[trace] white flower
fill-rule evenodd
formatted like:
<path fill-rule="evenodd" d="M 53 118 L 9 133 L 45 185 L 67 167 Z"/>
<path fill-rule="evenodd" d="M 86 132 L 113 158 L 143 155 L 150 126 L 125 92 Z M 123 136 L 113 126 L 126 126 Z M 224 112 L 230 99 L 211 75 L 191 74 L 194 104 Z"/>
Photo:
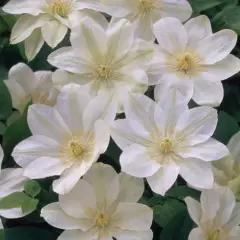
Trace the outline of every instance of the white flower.
<path fill-rule="evenodd" d="M 153 57 L 153 44 L 134 38 L 134 26 L 128 21 L 123 19 L 117 22 L 111 23 L 106 30 L 99 24 L 89 18 L 85 18 L 80 25 L 72 30 L 70 40 L 73 47 L 67 47 L 61 48 L 50 54 L 48 61 L 54 66 L 61 69 L 54 74 L 53 79 L 55 84 L 61 86 L 70 82 L 81 84 L 88 84 L 93 95 L 96 95 L 99 91 L 112 92 L 116 94 L 120 102 L 125 96 L 125 91 L 139 92 L 143 93 L 147 89 L 148 79 L 145 69 L 146 62 Z M 66 71 L 74 73 L 69 75 Z"/>
<path fill-rule="evenodd" d="M 220 187 L 209 190 L 204 190 L 201 195 L 200 203 L 192 198 L 190 197 L 185 198 L 189 214 L 198 227 L 193 229 L 190 233 L 188 240 L 235 240 L 240 239 L 240 204 L 235 202 L 235 198 L 233 194 L 229 188 L 225 187 Z"/>
<path fill-rule="evenodd" d="M 110 136 L 108 124 L 112 122 L 116 115 L 116 105 L 112 96 L 106 95 L 100 95 L 91 100 L 87 92 L 78 85 L 70 84 L 62 89 L 57 100 L 56 108 L 51 107 L 39 104 L 35 104 L 29 107 L 28 114 L 28 125 L 33 135 L 20 143 L 15 147 L 12 154 L 16 162 L 25 169 L 24 175 L 30 178 L 38 179 L 56 175 L 60 175 L 60 179 L 53 181 L 53 188 L 57 193 L 62 194 L 69 192 L 80 178 L 87 172 L 94 162 L 98 160 L 99 155 L 105 151 L 108 145 Z"/>
<path fill-rule="evenodd" d="M 199 16 L 188 21 L 183 25 L 178 19 L 172 18 L 165 18 L 160 20 L 154 24 L 154 31 L 159 44 L 159 49 L 156 64 L 155 75 L 158 69 L 158 71 L 160 82 L 177 87 L 182 91 L 183 95 L 190 95 L 197 104 L 202 105 L 219 106 L 223 98 L 223 87 L 221 81 L 230 77 L 240 71 L 240 60 L 236 57 L 230 54 L 237 42 L 237 35 L 233 30 L 225 29 L 213 34 L 212 31 L 210 21 L 207 16 Z M 155 94 L 161 96 L 162 89 L 161 84 L 155 88 Z"/>
<path fill-rule="evenodd" d="M 3 158 L 3 151 L 1 145 L 0 147 L 0 199 L 9 195 L 15 192 L 20 192 L 24 190 L 24 184 L 27 180 L 27 178 L 23 176 L 23 169 L 21 168 L 9 168 L 1 169 L 1 166 Z M 24 213 L 23 215 L 21 208 L 14 208 L 10 209 L 0 209 L 0 216 L 2 216 L 5 218 L 19 218 L 24 216 L 30 213 L 31 212 Z M 0 220 L 0 224 L 1 226 L 1 222 Z"/>
<path fill-rule="evenodd" d="M 108 14 L 118 19 L 120 18 L 124 18 L 128 19 L 137 27 L 136 36 L 145 40 L 154 41 L 155 38 L 153 32 L 153 24 L 160 19 L 166 17 L 176 17 L 182 21 L 186 21 L 190 17 L 192 13 L 192 9 L 188 1 L 184 0 L 120 0 L 116 1 L 110 0 L 101 0 L 102 6 Z M 95 8 L 98 10 L 98 7 Z"/>
<path fill-rule="evenodd" d="M 116 143 L 123 151 L 120 157 L 120 162 L 122 171 L 136 177 L 146 177 L 149 184 L 154 192 L 164 195 L 167 190 L 173 185 L 179 173 L 184 178 L 186 182 L 196 187 L 207 188 L 211 188 L 213 184 L 213 176 L 210 161 L 216 160 L 227 155 L 228 151 L 224 145 L 217 141 L 211 138 L 216 127 L 217 121 L 217 111 L 210 107 L 199 107 L 192 109 L 188 109 L 187 101 L 182 95 L 175 90 L 170 91 L 166 91 L 158 103 L 143 95 L 129 95 L 129 99 L 125 104 L 125 111 L 126 119 L 118 120 L 113 124 L 112 137 Z"/>
<path fill-rule="evenodd" d="M 231 138 L 227 146 L 229 150 L 230 154 L 222 159 L 213 163 L 213 170 L 215 183 L 220 186 L 227 186 L 232 190 L 236 197 L 237 201 L 240 201 L 240 148 L 240 132 L 238 132 Z"/>
<path fill-rule="evenodd" d="M 133 239 L 140 240 L 151 240 L 153 236 L 150 228 L 153 217 L 152 211 L 149 207 L 142 204 L 136 203 L 140 198 L 144 189 L 143 181 L 122 173 L 118 175 L 111 166 L 97 163 L 89 171 L 75 186 L 67 195 L 60 195 L 59 202 L 53 203 L 48 205 L 41 210 L 41 215 L 47 222 L 55 227 L 66 230 L 59 236 L 58 240 L 84 240 L 111 239 L 113 237 L 119 240 Z"/>
<path fill-rule="evenodd" d="M 18 63 L 11 68 L 9 72 L 9 79 L 4 81 L 11 95 L 13 107 L 20 111 L 22 114 L 24 110 L 28 103 L 32 102 L 35 103 L 39 103 L 48 105 L 52 106 L 56 104 L 56 99 L 58 94 L 58 90 L 53 86 L 52 77 L 52 71 L 38 71 L 34 73 L 26 64 L 22 63 Z"/>
<path fill-rule="evenodd" d="M 11 44 L 16 44 L 25 40 L 25 52 L 29 61 L 33 59 L 40 50 L 45 42 L 52 48 L 56 47 L 64 38 L 67 33 L 68 29 L 74 27 L 83 17 L 88 16 L 93 18 L 97 21 L 102 22 L 104 18 L 102 14 L 89 10 L 82 10 L 86 8 L 91 8 L 91 4 L 87 2 L 83 4 L 81 0 L 12 0 L 3 7 L 4 12 L 15 14 L 22 14 L 12 29 L 11 40 L 10 38 Z"/>

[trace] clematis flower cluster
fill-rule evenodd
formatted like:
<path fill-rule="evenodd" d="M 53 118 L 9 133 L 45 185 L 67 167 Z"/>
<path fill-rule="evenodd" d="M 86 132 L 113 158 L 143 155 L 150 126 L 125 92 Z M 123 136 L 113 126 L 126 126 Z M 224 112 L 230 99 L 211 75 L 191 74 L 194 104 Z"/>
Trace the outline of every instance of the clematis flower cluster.
<path fill-rule="evenodd" d="M 153 219 L 153 210 L 146 205 L 138 203 L 144 192 L 144 178 L 153 193 L 164 196 L 177 180 L 180 175 L 189 186 L 202 190 L 200 203 L 190 197 L 184 198 L 189 214 L 198 227 L 193 229 L 189 236 L 189 240 L 216 240 L 239 239 L 240 210 L 236 200 L 240 202 L 240 166 L 238 162 L 240 143 L 240 133 L 234 135 L 227 146 L 213 138 L 218 121 L 218 112 L 214 107 L 221 105 L 224 95 L 222 82 L 240 71 L 240 60 L 231 53 L 237 43 L 237 33 L 227 28 L 213 34 L 210 21 L 207 16 L 198 16 L 191 19 L 192 9 L 186 0 L 116 0 L 11 0 L 2 8 L 7 13 L 20 15 L 11 32 L 11 45 L 24 41 L 26 58 L 30 61 L 36 57 L 45 42 L 55 50 L 46 58 L 53 71 L 33 71 L 26 63 L 18 63 L 10 69 L 8 79 L 4 80 L 12 99 L 12 106 L 22 114 L 26 111 L 28 125 L 32 135 L 15 146 L 11 154 L 18 168 L 3 168 L 0 173 L 0 199 L 12 193 L 22 191 L 26 179 L 52 178 L 52 189 L 59 195 L 59 200 L 42 208 L 41 215 L 47 223 L 57 228 L 64 230 L 57 240 L 108 240 L 114 238 L 120 240 L 153 240 L 151 226 Z M 101 163 L 101 155 L 105 154 L 109 146 L 110 136 L 121 151 L 119 162 L 122 171 L 118 174 L 112 166 Z M 18 218 L 26 215 L 20 207 L 12 209 L 0 209 L 0 216 L 7 218 Z M 199 106 L 189 108 L 192 100 Z M 66 46 L 64 39 L 69 39 L 71 46 Z M 3 152 L 1 147 L 0 152 L 0 163 L 3 158 Z M 152 99 L 150 93 L 154 87 L 154 93 Z"/>

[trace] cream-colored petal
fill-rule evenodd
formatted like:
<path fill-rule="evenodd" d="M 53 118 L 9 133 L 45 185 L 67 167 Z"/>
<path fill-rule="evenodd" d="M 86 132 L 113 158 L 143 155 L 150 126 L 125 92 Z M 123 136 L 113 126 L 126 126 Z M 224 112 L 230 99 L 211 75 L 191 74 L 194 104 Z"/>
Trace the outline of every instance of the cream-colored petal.
<path fill-rule="evenodd" d="M 239 159 L 240 153 L 240 132 L 239 132 L 235 134 L 231 137 L 230 141 L 229 141 L 227 146 L 233 159 L 237 162 L 236 163 L 240 161 Z"/>
<path fill-rule="evenodd" d="M 24 44 L 25 48 L 25 53 L 28 60 L 29 61 L 33 60 L 35 57 L 39 52 L 44 44 L 44 40 L 42 36 L 41 30 L 39 29 L 35 29 L 30 36 L 26 39 L 25 40 Z"/>
<path fill-rule="evenodd" d="M 17 163 L 19 165 L 24 168 L 28 166 L 30 163 L 38 158 L 43 157 L 58 158 L 59 156 L 58 150 L 59 146 L 59 143 L 50 138 L 47 137 L 42 135 L 36 135 L 28 138 L 22 141 L 18 144 L 17 144 L 13 150 L 12 156 Z"/>
<path fill-rule="evenodd" d="M 153 192 L 154 192 L 163 196 L 164 196 L 166 192 L 170 189 L 176 180 L 178 176 L 179 172 L 179 167 L 173 162 L 169 164 L 164 164 L 156 173 L 151 176 L 147 178 L 148 183 L 150 186 Z"/>
<path fill-rule="evenodd" d="M 20 0 L 22 1 L 16 0 L 11 0 L 2 8 L 3 10 L 4 11 L 11 14 L 22 14 L 27 13 L 33 15 L 38 15 L 38 14 L 43 12 L 41 9 L 42 5 L 43 7 L 43 2 L 38 0 L 30 0 L 32 1 L 26 0 Z"/>
<path fill-rule="evenodd" d="M 222 60 L 226 57 L 228 56 L 235 46 L 237 42 L 237 34 L 233 31 L 229 29 L 225 29 L 206 37 L 206 38 L 200 41 L 197 48 L 196 47 L 196 52 L 202 59 L 201 63 L 206 64 L 213 64 L 218 62 Z"/>
<path fill-rule="evenodd" d="M 175 56 L 185 51 L 186 45 L 187 47 L 188 38 L 187 33 L 185 29 L 180 20 L 179 20 L 175 18 L 167 17 L 169 18 L 164 18 L 156 22 L 153 27 L 155 35 L 161 47 L 169 53 L 174 55 Z"/>
<path fill-rule="evenodd" d="M 144 184 L 143 179 L 133 177 L 125 173 L 121 172 L 119 175 L 120 187 L 118 199 L 119 202 L 138 202 L 138 201 L 141 197 L 144 191 Z"/>
<path fill-rule="evenodd" d="M 46 42 L 51 48 L 55 48 L 64 38 L 67 33 L 68 29 L 68 27 L 64 25 L 60 22 L 56 20 L 51 20 L 44 24 L 41 28 L 41 30 L 43 38 Z"/>
<path fill-rule="evenodd" d="M 192 50 L 196 48 L 198 45 L 199 41 L 212 34 L 212 29 L 210 19 L 205 15 L 200 15 L 200 16 L 193 18 L 192 18 L 185 23 L 184 26 L 187 32 L 188 36 L 188 42 L 187 47 Z"/>
<path fill-rule="evenodd" d="M 81 179 L 78 182 L 74 187 L 69 193 L 63 195 L 59 195 L 59 203 L 63 211 L 70 216 L 74 217 L 75 218 L 84 218 L 88 219 L 88 217 L 91 221 L 91 214 L 89 217 L 88 214 L 90 211 L 91 213 L 90 208 L 93 212 L 96 207 L 96 198 L 94 190 L 92 186 L 87 182 Z M 89 229 L 85 229 L 83 230 L 87 230 Z M 94 225 L 94 220 L 93 223 Z"/>
<path fill-rule="evenodd" d="M 92 235 L 91 232 L 84 232 L 80 230 L 67 230 L 63 232 L 58 238 L 58 240 L 80 240 L 78 239 L 85 240 L 90 240 L 92 239 Z"/>
<path fill-rule="evenodd" d="M 70 230 L 79 229 L 82 227 L 81 220 L 79 219 L 74 218 L 66 214 L 61 208 L 59 203 L 52 203 L 42 208 L 41 212 L 41 216 L 43 217 L 46 222 L 53 226 L 57 228 Z"/>
<path fill-rule="evenodd" d="M 113 225 L 118 228 L 127 230 L 144 231 L 148 231 L 152 223 L 153 217 L 153 213 L 152 209 L 145 205 L 136 203 L 120 203 L 117 207 L 116 211 L 114 212 L 113 219 Z"/>
<path fill-rule="evenodd" d="M 97 163 L 92 166 L 92 168 L 84 175 L 83 179 L 91 185 L 94 190 L 94 191 L 96 198 L 97 204 L 101 209 L 102 205 L 106 204 L 106 206 L 110 206 L 117 198 L 119 193 L 119 179 L 118 175 L 114 169 L 109 165 L 104 164 L 100 163 Z"/>
<path fill-rule="evenodd" d="M 186 197 L 184 200 L 187 206 L 188 212 L 193 221 L 198 225 L 200 224 L 201 216 L 202 215 L 201 211 L 201 207 L 200 203 L 191 197 Z"/>
<path fill-rule="evenodd" d="M 17 21 L 12 30 L 11 36 L 10 40 L 11 44 L 16 44 L 24 40 L 30 36 L 35 29 L 39 28 L 45 24 L 49 19 L 49 17 L 48 15 L 44 15 L 34 16 L 27 14 L 23 15 L 17 20 Z"/>
<path fill-rule="evenodd" d="M 66 135 L 71 135 L 71 133 L 68 127 L 57 110 L 55 108 L 49 107 L 45 105 L 39 104 L 35 104 L 31 106 L 30 105 L 28 112 L 28 124 L 31 131 L 34 135 L 44 135 L 57 141 L 62 141 Z"/>
<path fill-rule="evenodd" d="M 152 230 L 144 231 L 137 231 L 125 230 L 121 230 L 118 232 L 114 232 L 112 236 L 119 240 L 152 240 L 153 238 L 153 234 Z"/>

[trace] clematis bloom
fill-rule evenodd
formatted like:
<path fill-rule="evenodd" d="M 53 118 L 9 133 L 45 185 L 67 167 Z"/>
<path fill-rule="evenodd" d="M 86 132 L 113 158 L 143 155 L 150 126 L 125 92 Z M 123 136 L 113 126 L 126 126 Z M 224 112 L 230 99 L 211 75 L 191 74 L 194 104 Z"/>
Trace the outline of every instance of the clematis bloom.
<path fill-rule="evenodd" d="M 66 230 L 59 236 L 58 240 L 75 240 L 82 239 L 86 240 L 109 239 L 115 238 L 119 240 L 127 239 L 150 240 L 154 237 L 150 228 L 153 218 L 153 213 L 151 208 L 142 204 L 137 203 L 144 191 L 144 185 L 142 179 L 138 179 L 130 176 L 123 173 L 117 174 L 111 166 L 97 162 L 89 171 L 75 186 L 68 194 L 60 195 L 59 202 L 53 203 L 46 206 L 41 210 L 41 215 L 47 222 L 55 227 Z"/>
<path fill-rule="evenodd" d="M 113 100 L 111 95 L 100 95 L 92 99 L 87 92 L 78 85 L 70 84 L 63 88 L 57 100 L 57 103 L 55 108 L 39 104 L 35 104 L 29 107 L 27 120 L 30 129 L 33 135 L 19 143 L 14 149 L 12 154 L 16 162 L 24 168 L 24 175 L 34 179 L 43 178 L 51 176 L 60 175 L 60 178 L 53 182 L 53 190 L 60 194 L 64 194 L 70 191 L 81 177 L 89 170 L 93 163 L 97 161 L 100 154 L 104 152 L 108 146 L 110 135 L 108 124 L 112 122 L 116 115 L 116 105 Z"/>

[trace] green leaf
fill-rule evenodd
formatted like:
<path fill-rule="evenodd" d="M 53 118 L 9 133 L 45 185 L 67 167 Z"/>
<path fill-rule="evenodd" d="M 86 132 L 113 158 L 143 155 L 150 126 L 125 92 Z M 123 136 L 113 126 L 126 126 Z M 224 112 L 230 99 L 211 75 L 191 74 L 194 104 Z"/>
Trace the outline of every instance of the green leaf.
<path fill-rule="evenodd" d="M 0 123 L 0 135 L 3 135 L 6 128 L 6 127 L 1 121 Z"/>
<path fill-rule="evenodd" d="M 189 196 L 197 200 L 201 199 L 200 198 L 200 194 L 202 194 L 198 191 L 194 189 L 190 188 L 187 186 L 178 186 L 171 188 L 166 194 L 166 196 L 176 198 L 180 200 L 184 200 L 185 197 Z"/>
<path fill-rule="evenodd" d="M 40 228 L 32 227 L 16 227 L 14 228 L 9 228 L 4 230 L 5 238 L 5 240 L 46 240 L 56 240 L 57 238 L 57 234 L 52 232 L 49 230 Z"/>
<path fill-rule="evenodd" d="M 25 182 L 24 187 L 24 191 L 30 196 L 34 198 L 36 196 L 40 193 L 41 189 L 40 185 L 38 184 L 39 183 L 33 180 L 28 180 L 30 181 Z"/>
<path fill-rule="evenodd" d="M 221 142 L 225 144 L 227 144 L 231 137 L 240 130 L 239 126 L 236 120 L 231 116 L 225 112 L 224 111 L 220 111 L 218 119 L 218 122 L 217 127 L 213 136 L 216 139 Z"/>
<path fill-rule="evenodd" d="M 164 204 L 164 203 L 166 200 L 166 198 L 160 195 L 156 196 L 155 196 L 149 199 L 148 198 L 148 202 L 149 206 L 154 206 L 158 204 Z"/>
<path fill-rule="evenodd" d="M 10 157 L 13 149 L 17 144 L 31 135 L 31 133 L 27 123 L 27 109 L 26 107 L 24 114 L 10 126 L 8 127 L 3 136 L 3 145 L 5 156 L 7 159 Z"/>
<path fill-rule="evenodd" d="M 24 192 L 15 192 L 5 197 L 0 199 L 0 209 L 8 209 L 21 207 L 23 203 L 29 199 L 29 195 L 28 197 Z"/>
<path fill-rule="evenodd" d="M 4 229 L 0 229 L 0 240 L 5 240 L 4 231 Z"/>
<path fill-rule="evenodd" d="M 35 211 L 39 202 L 39 201 L 40 200 L 36 199 L 29 198 L 23 202 L 21 206 L 21 207 L 23 214 L 29 213 L 34 211 L 34 209 Z"/>
<path fill-rule="evenodd" d="M 189 2 L 194 10 L 194 11 L 201 12 L 211 8 L 215 7 L 219 5 L 227 2 L 229 0 L 189 0 Z"/>
<path fill-rule="evenodd" d="M 186 207 L 183 203 L 175 199 L 168 199 L 162 205 L 160 204 L 156 205 L 153 207 L 154 215 L 154 219 L 157 223 L 159 226 L 164 227 L 180 212 L 187 208 Z"/>
<path fill-rule="evenodd" d="M 11 115 L 12 111 L 12 102 L 11 97 L 6 86 L 3 82 L 0 82 L 0 120 L 5 120 Z"/>
<path fill-rule="evenodd" d="M 190 218 L 188 213 L 187 210 L 183 210 L 176 215 L 175 216 L 167 225 L 162 231 L 159 240 L 188 240 L 188 237 L 190 232 L 195 226 L 195 225 L 191 218 Z"/>

